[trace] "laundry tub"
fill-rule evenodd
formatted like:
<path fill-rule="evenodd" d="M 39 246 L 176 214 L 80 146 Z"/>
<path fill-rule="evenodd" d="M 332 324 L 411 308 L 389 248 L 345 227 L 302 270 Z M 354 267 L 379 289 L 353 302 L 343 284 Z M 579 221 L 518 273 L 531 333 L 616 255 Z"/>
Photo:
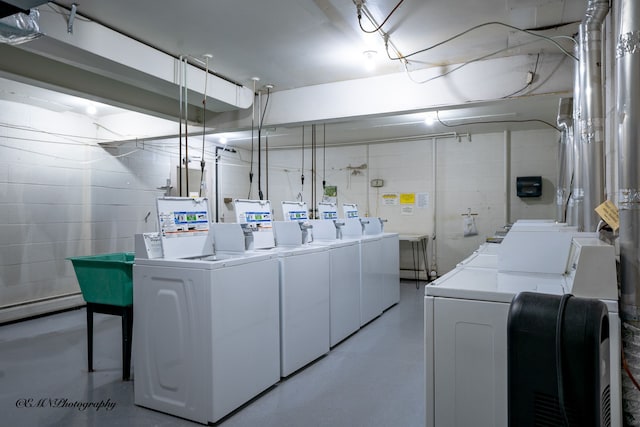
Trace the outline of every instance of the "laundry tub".
<path fill-rule="evenodd" d="M 132 270 L 134 262 L 134 253 L 130 252 L 106 254 L 66 258 L 72 262 L 83 297 L 86 301 L 87 327 L 88 371 L 93 372 L 93 313 L 100 313 L 120 316 L 122 320 L 122 342 L 123 380 L 128 380 L 130 376 L 131 344 L 133 321 L 133 293 Z"/>

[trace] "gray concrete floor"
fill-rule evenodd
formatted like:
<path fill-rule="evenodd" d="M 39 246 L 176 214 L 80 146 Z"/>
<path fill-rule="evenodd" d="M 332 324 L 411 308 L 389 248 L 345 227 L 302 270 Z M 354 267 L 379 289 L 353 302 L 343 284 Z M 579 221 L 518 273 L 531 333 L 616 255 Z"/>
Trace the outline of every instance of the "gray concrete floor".
<path fill-rule="evenodd" d="M 218 423 L 222 427 L 353 426 L 424 426 L 423 303 L 423 285 L 417 290 L 414 282 L 402 280 L 401 285 L 401 302 L 338 345 L 327 355 L 267 391 Z M 86 344 L 86 313 L 81 309 L 0 327 L 0 409 L 2 425 L 63 426 L 195 426 L 199 424 L 136 406 L 132 403 L 136 367 L 132 368 L 134 381 L 122 382 L 120 317 L 95 314 L 94 333 L 94 373 L 87 373 Z M 103 407 L 86 407 L 87 402 L 98 406 L 102 401 Z"/>

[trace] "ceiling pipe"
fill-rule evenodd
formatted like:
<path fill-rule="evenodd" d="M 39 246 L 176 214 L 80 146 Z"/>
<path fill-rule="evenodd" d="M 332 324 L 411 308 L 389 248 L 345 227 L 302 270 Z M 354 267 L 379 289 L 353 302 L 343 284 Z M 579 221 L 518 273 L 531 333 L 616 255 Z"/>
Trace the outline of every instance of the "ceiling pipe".
<path fill-rule="evenodd" d="M 586 14 L 579 28 L 580 38 L 580 54 L 579 58 L 580 76 L 580 85 L 582 90 L 581 107 L 580 145 L 582 150 L 581 157 L 583 179 L 584 201 L 583 206 L 585 231 L 596 231 L 599 218 L 594 209 L 605 200 L 604 133 L 604 118 L 602 72 L 602 26 L 609 9 L 609 0 L 589 0 Z"/>
<path fill-rule="evenodd" d="M 616 108 L 618 123 L 619 189 L 618 200 L 620 225 L 619 232 L 620 262 L 620 314 L 623 327 L 622 331 L 623 355 L 631 372 L 637 379 L 640 375 L 640 319 L 640 294 L 638 290 L 640 283 L 640 172 L 637 167 L 640 162 L 640 150 L 638 146 L 640 135 L 637 119 L 640 112 L 640 82 L 637 77 L 640 72 L 640 4 L 635 0 L 620 0 L 620 17 L 616 51 L 616 67 L 617 71 L 616 88 Z M 622 375 L 623 416 L 626 425 L 640 425 L 640 397 L 627 375 Z"/>

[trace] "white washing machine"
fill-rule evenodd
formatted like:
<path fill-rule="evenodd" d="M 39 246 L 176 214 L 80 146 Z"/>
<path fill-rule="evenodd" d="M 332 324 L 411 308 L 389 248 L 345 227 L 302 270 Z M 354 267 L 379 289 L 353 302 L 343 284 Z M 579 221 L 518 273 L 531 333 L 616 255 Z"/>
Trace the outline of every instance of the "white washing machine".
<path fill-rule="evenodd" d="M 200 240 L 209 238 L 211 234 L 204 224 L 208 223 L 206 204 L 195 206 L 193 199 L 161 199 L 158 203 L 164 258 L 150 259 L 136 258 L 133 270 L 135 314 L 133 352 L 135 371 L 134 393 L 135 404 L 205 424 L 215 422 L 280 380 L 278 260 L 273 254 L 231 254 L 203 255 Z M 198 230 L 192 226 L 193 218 L 205 219 Z M 236 225 L 236 236 L 245 239 L 240 226 Z M 185 252 L 190 258 L 178 258 Z"/>
<path fill-rule="evenodd" d="M 381 244 L 382 285 L 382 309 L 386 310 L 400 301 L 400 289 L 399 284 L 400 280 L 399 273 L 400 268 L 399 263 L 399 233 L 384 232 L 384 220 L 377 218 L 369 218 L 369 221 L 364 224 L 364 235 L 381 236 Z"/>
<path fill-rule="evenodd" d="M 383 260 L 383 245 L 382 234 L 364 234 L 365 228 L 371 221 L 377 222 L 378 218 L 360 218 L 356 204 L 343 204 L 344 224 L 342 234 L 344 239 L 357 239 L 360 243 L 360 261 L 361 269 L 360 304 L 361 326 L 365 325 L 380 315 L 388 307 L 385 302 L 392 299 L 390 291 L 386 297 L 388 291 L 385 287 L 387 277 L 385 273 L 394 259 L 387 263 Z M 399 291 L 399 277 L 398 279 L 398 293 Z"/>
<path fill-rule="evenodd" d="M 457 264 L 457 267 L 464 267 L 487 268 L 498 270 L 498 256 L 500 244 L 494 243 L 483 243 L 480 247 L 469 256 Z"/>
<path fill-rule="evenodd" d="M 567 274 L 536 272 L 501 272 L 492 268 L 458 267 L 425 287 L 425 339 L 426 423 L 427 427 L 452 426 L 506 427 L 508 423 L 507 379 L 507 319 L 511 301 L 518 292 L 527 291 L 554 294 L 572 293 L 577 296 L 601 298 L 609 309 L 611 354 L 620 354 L 620 322 L 617 309 L 615 270 L 615 260 L 611 255 L 603 257 L 602 252 L 588 260 L 579 260 L 580 250 L 575 249 L 577 238 L 568 250 L 572 253 L 565 256 L 564 263 L 569 269 Z M 620 396 L 620 373 L 619 358 L 611 356 L 611 405 L 612 425 L 621 425 Z M 595 278 L 599 288 L 604 282 L 612 285 L 613 291 L 603 294 L 595 294 L 585 283 L 585 278 Z M 536 252 L 565 252 L 565 248 L 546 246 Z M 575 266 L 597 266 L 587 273 Z M 608 265 L 603 269 L 604 258 L 608 259 Z M 537 263 L 535 259 L 530 259 L 532 266 Z M 539 264 L 532 269 L 539 270 Z"/>
<path fill-rule="evenodd" d="M 328 245 L 329 249 L 330 265 L 330 347 L 334 346 L 360 329 L 360 249 L 358 240 L 336 240 L 336 226 L 332 220 L 312 220 L 313 240 L 310 245 Z"/>
<path fill-rule="evenodd" d="M 329 270 L 330 260 L 328 246 L 302 246 L 302 232 L 297 222 L 285 221 L 275 222 L 262 220 L 272 211 L 269 201 L 236 200 L 235 208 L 238 221 L 251 225 L 252 218 L 261 218 L 260 231 L 254 232 L 252 236 L 260 236 L 260 241 L 254 241 L 253 246 L 255 251 L 266 251 L 275 255 L 279 264 L 280 337 L 280 376 L 286 377 L 327 353 L 330 348 L 330 275 Z M 269 239 L 261 235 L 272 233 Z M 278 245 L 270 244 L 271 240 Z"/>
<path fill-rule="evenodd" d="M 363 326 L 382 314 L 383 310 L 383 286 L 384 288 L 382 257 L 382 241 L 381 236 L 364 236 L 362 233 L 362 224 L 360 218 L 345 218 L 345 224 L 342 230 L 343 239 L 348 240 L 355 240 L 359 242 L 361 279 L 360 282 L 360 326 Z"/>

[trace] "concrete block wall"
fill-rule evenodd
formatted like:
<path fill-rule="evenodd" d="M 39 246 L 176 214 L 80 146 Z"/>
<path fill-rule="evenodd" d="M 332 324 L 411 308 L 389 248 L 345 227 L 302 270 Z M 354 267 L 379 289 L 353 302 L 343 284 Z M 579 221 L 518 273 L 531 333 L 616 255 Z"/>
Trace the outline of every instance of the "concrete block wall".
<path fill-rule="evenodd" d="M 316 152 L 317 199 L 322 199 L 322 159 L 326 158 L 325 177 L 328 185 L 335 185 L 338 189 L 338 203 L 357 203 L 362 216 L 376 216 L 387 219 L 386 230 L 407 234 L 434 235 L 434 210 L 436 208 L 437 264 L 440 275 L 450 270 L 461 260 L 473 252 L 486 238 L 505 225 L 518 219 L 553 218 L 555 214 L 554 205 L 558 135 L 555 130 L 547 130 L 474 134 L 469 138 L 439 138 L 435 141 L 437 157 L 433 163 L 433 139 L 415 141 L 327 148 L 324 155 L 321 148 Z M 283 200 L 296 200 L 301 193 L 304 201 L 311 206 L 311 150 L 305 149 L 304 188 L 300 182 L 302 150 L 298 149 L 272 150 L 270 157 L 269 199 L 273 202 L 275 219 L 282 219 L 279 203 Z M 516 197 L 515 177 L 529 174 L 543 176 L 545 186 L 542 198 L 535 200 L 521 200 Z M 408 213 L 401 204 L 385 205 L 381 196 L 387 193 L 427 193 L 428 203 L 423 207 L 414 204 L 412 212 Z M 470 211 L 473 215 L 479 235 L 463 237 L 463 215 Z M 410 245 L 406 244 L 401 247 L 401 268 L 414 268 Z M 384 179 L 384 187 L 371 188 L 370 179 Z M 433 167 L 436 171 L 436 188 L 433 182 Z M 429 247 L 431 261 L 432 241 Z"/>
<path fill-rule="evenodd" d="M 169 154 L 158 150 L 146 150 L 134 142 L 111 148 L 99 146 L 98 127 L 92 118 L 67 112 L 58 112 L 6 101 L 0 101 L 2 116 L 0 128 L 0 290 L 0 309 L 27 302 L 78 293 L 79 289 L 72 266 L 67 257 L 133 250 L 133 237 L 135 233 L 155 230 L 155 198 L 165 192 L 157 187 L 164 185 L 169 175 Z"/>
<path fill-rule="evenodd" d="M 99 145 L 105 134 L 92 118 L 1 101 L 0 144 L 0 308 L 40 299 L 77 293 L 78 287 L 71 264 L 65 257 L 133 250 L 133 234 L 156 230 L 156 198 L 165 194 L 167 179 L 176 187 L 174 170 L 177 166 L 177 139 Z M 471 139 L 440 138 L 436 140 L 437 158 L 433 161 L 433 139 L 365 145 L 319 148 L 316 152 L 317 201 L 322 200 L 322 180 L 338 187 L 338 203 L 357 203 L 363 216 L 377 216 L 387 219 L 386 229 L 395 232 L 434 235 L 434 209 L 436 208 L 437 262 L 440 275 L 452 268 L 498 228 L 519 218 L 553 218 L 557 132 L 549 130 L 522 132 L 473 134 Z M 263 176 L 263 190 L 272 202 L 276 219 L 281 219 L 280 201 L 301 198 L 311 205 L 311 149 L 305 149 L 304 186 L 300 182 L 302 163 L 301 149 L 272 149 L 269 153 L 269 177 Z M 249 186 L 250 152 L 237 148 L 233 151 L 219 151 L 219 207 L 221 220 L 235 222 L 232 204 L 223 204 L 223 198 L 257 198 L 257 168 L 254 163 L 254 183 Z M 536 203 L 515 198 L 515 176 L 539 174 L 545 179 L 544 197 Z M 427 193 L 427 205 L 403 213 L 402 205 L 384 205 L 381 196 L 386 193 Z M 214 216 L 215 196 L 213 147 L 207 147 L 205 196 L 210 197 L 210 210 Z M 462 215 L 469 209 L 474 212 L 479 234 L 473 237 L 462 237 Z M 402 247 L 402 266 L 412 268 L 410 248 Z M 370 179 L 384 179 L 384 187 L 371 188 Z M 510 146 L 509 168 L 505 168 L 505 150 Z M 507 195 L 506 170 L 509 170 L 510 191 Z M 434 194 L 433 169 L 435 164 L 437 174 Z M 200 141 L 190 142 L 197 153 Z"/>

